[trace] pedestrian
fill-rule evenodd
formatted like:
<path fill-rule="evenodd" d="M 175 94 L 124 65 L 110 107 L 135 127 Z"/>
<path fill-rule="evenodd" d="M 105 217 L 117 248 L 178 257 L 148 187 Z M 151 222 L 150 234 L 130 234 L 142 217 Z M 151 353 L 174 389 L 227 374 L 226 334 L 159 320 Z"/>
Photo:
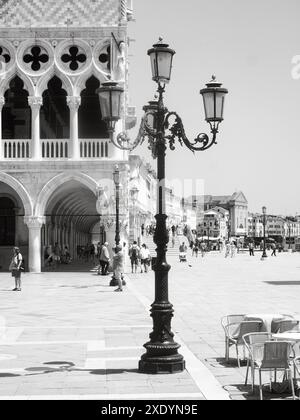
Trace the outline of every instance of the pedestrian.
<path fill-rule="evenodd" d="M 254 244 L 255 243 L 251 242 L 249 244 L 249 254 L 250 256 L 254 256 Z"/>
<path fill-rule="evenodd" d="M 198 242 L 196 241 L 192 251 L 192 256 L 194 256 L 194 253 L 195 255 L 198 259 L 198 250 L 199 252 Z"/>
<path fill-rule="evenodd" d="M 105 242 L 101 250 L 100 259 L 101 275 L 107 275 L 110 261 L 110 257 L 108 247 L 108 242 Z"/>
<path fill-rule="evenodd" d="M 148 272 L 148 268 L 150 261 L 150 252 L 146 244 L 143 244 L 140 251 L 141 265 L 141 273 L 143 273 L 143 266 L 144 268 L 144 272 L 146 273 Z"/>
<path fill-rule="evenodd" d="M 137 244 L 137 241 L 134 241 L 132 246 L 131 246 L 129 250 L 129 254 L 131 262 L 132 273 L 134 272 L 136 273 L 138 265 L 139 265 L 139 259 L 140 249 Z"/>
<path fill-rule="evenodd" d="M 226 242 L 225 251 L 225 258 L 227 258 L 230 254 L 231 250 L 231 246 L 229 241 Z"/>
<path fill-rule="evenodd" d="M 11 274 L 15 279 L 15 287 L 12 291 L 21 291 L 21 271 L 23 259 L 21 252 L 20 254 L 20 250 L 18 247 L 14 247 L 13 250 L 13 254 L 9 268 L 12 274 Z"/>
<path fill-rule="evenodd" d="M 122 277 L 124 270 L 124 255 L 122 247 L 118 244 L 114 249 L 115 254 L 113 257 L 113 264 L 114 278 L 117 280 L 118 284 L 118 288 L 114 290 L 117 292 L 123 292 Z"/>
<path fill-rule="evenodd" d="M 172 230 L 172 234 L 174 237 L 176 233 L 176 229 L 175 225 L 172 225 L 171 230 Z"/>
<path fill-rule="evenodd" d="M 276 256 L 276 245 L 277 244 L 273 243 L 271 245 L 272 252 L 271 256 Z"/>
<path fill-rule="evenodd" d="M 237 247 L 235 242 L 233 241 L 230 246 L 231 256 L 231 258 L 235 257 Z"/>
<path fill-rule="evenodd" d="M 58 244 L 58 242 L 55 242 L 55 244 L 53 248 L 53 254 L 52 258 L 54 265 L 55 269 L 57 266 L 59 262 L 60 264 L 61 256 L 61 250 Z"/>
<path fill-rule="evenodd" d="M 204 241 L 201 241 L 200 245 L 200 249 L 202 258 L 205 256 L 205 252 L 206 248 Z"/>
<path fill-rule="evenodd" d="M 172 235 L 171 244 L 172 242 L 172 248 L 174 248 L 175 244 L 175 236 Z"/>
<path fill-rule="evenodd" d="M 144 236 L 145 227 L 143 223 L 141 226 L 141 235 Z"/>

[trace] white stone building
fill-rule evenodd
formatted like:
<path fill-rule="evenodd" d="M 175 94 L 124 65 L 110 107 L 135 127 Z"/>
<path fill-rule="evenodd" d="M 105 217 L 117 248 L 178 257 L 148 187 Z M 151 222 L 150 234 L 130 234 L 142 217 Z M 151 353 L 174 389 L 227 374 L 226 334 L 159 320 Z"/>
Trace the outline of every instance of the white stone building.
<path fill-rule="evenodd" d="M 115 163 L 119 165 L 124 190 L 128 187 L 128 154 L 115 148 L 110 141 L 106 125 L 102 119 L 97 91 L 103 82 L 114 79 L 125 87 L 122 118 L 116 126 L 117 133 L 135 124 L 134 110 L 128 103 L 127 63 L 128 47 L 127 25 L 132 16 L 132 2 L 125 0 L 20 0 L 8 0 L 0 3 L 0 108 L 1 112 L 0 133 L 0 266 L 8 267 L 12 245 L 19 245 L 31 271 L 40 273 L 43 263 L 43 249 L 57 242 L 61 248 L 67 245 L 75 258 L 77 247 L 91 241 L 100 215 L 108 241 L 113 245 L 115 232 L 113 207 L 111 198 L 114 193 L 112 174 Z M 124 238 L 128 224 L 128 207 L 125 201 L 121 210 L 123 233 Z M 105 187 L 105 195 L 99 196 L 100 187 Z"/>

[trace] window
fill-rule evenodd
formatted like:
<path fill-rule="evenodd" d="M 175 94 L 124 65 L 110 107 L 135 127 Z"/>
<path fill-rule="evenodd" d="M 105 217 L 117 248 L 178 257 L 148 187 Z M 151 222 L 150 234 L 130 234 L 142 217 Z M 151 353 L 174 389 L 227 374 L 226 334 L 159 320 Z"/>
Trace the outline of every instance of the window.
<path fill-rule="evenodd" d="M 9 88 L 5 94 L 5 104 L 2 113 L 2 139 L 31 139 L 31 109 L 28 103 L 28 92 L 24 88 L 24 83 L 17 75 L 10 83 Z"/>
<path fill-rule="evenodd" d="M 43 104 L 40 111 L 41 127 L 40 129 L 41 133 L 41 139 L 69 139 L 70 135 L 70 112 L 66 100 L 67 92 L 62 87 L 62 82 L 58 77 L 54 76 L 48 83 L 48 89 L 43 94 Z"/>

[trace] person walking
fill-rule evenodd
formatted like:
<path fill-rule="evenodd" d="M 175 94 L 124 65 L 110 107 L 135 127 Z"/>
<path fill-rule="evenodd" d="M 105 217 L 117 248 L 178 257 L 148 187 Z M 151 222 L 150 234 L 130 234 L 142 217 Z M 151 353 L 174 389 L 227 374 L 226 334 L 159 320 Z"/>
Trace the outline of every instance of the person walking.
<path fill-rule="evenodd" d="M 198 258 L 198 254 L 199 248 L 198 243 L 196 240 L 194 247 L 193 246 L 192 257 L 195 253 L 196 258 Z"/>
<path fill-rule="evenodd" d="M 103 246 L 102 247 L 100 257 L 101 275 L 106 275 L 108 274 L 108 270 L 110 259 L 110 257 L 108 247 L 108 242 L 105 242 Z"/>
<path fill-rule="evenodd" d="M 114 249 L 115 254 L 113 257 L 113 266 L 114 276 L 118 283 L 118 288 L 114 290 L 117 292 L 123 292 L 122 277 L 124 270 L 124 253 L 122 247 L 118 244 Z"/>
<path fill-rule="evenodd" d="M 226 244 L 225 249 L 225 258 L 227 258 L 230 254 L 231 250 L 231 246 L 229 240 Z"/>
<path fill-rule="evenodd" d="M 204 241 L 201 241 L 200 246 L 200 248 L 202 259 L 205 255 L 205 251 L 206 247 Z"/>
<path fill-rule="evenodd" d="M 12 291 L 21 291 L 21 269 L 23 258 L 19 248 L 14 246 L 13 250 L 13 254 L 9 268 L 12 274 L 11 274 L 15 279 L 15 287 Z"/>
<path fill-rule="evenodd" d="M 237 248 L 236 243 L 233 241 L 230 246 L 231 256 L 231 258 L 235 257 Z"/>
<path fill-rule="evenodd" d="M 250 256 L 254 256 L 254 244 L 255 243 L 251 242 L 249 244 L 249 254 Z"/>
<path fill-rule="evenodd" d="M 271 245 L 272 252 L 271 256 L 276 256 L 276 245 L 277 244 L 273 243 Z"/>
<path fill-rule="evenodd" d="M 144 268 L 144 272 L 146 273 L 148 272 L 148 268 L 150 260 L 150 252 L 146 244 L 143 244 L 140 251 L 141 265 L 141 273 L 143 273 L 143 266 Z"/>
<path fill-rule="evenodd" d="M 53 264 L 53 268 L 56 269 L 58 265 L 61 261 L 61 250 L 58 244 L 58 242 L 55 242 L 55 244 L 53 248 L 53 254 L 52 258 Z"/>
<path fill-rule="evenodd" d="M 134 272 L 136 273 L 138 265 L 139 265 L 139 261 L 140 249 L 137 244 L 137 241 L 134 241 L 132 246 L 131 246 L 129 250 L 129 254 L 131 262 L 132 273 Z"/>

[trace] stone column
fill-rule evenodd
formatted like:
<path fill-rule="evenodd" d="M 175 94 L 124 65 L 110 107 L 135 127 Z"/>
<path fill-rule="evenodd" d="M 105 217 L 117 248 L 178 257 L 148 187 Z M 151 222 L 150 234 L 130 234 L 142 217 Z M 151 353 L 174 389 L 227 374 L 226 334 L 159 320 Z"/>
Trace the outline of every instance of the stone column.
<path fill-rule="evenodd" d="M 0 96 L 0 160 L 2 160 L 4 156 L 3 148 L 2 135 L 2 109 L 5 103 L 5 98 L 2 96 Z"/>
<path fill-rule="evenodd" d="M 28 217 L 24 216 L 24 221 L 27 225 L 29 230 L 29 254 L 28 259 L 29 271 L 35 273 L 41 273 L 41 228 L 45 221 L 45 217 L 36 217 L 32 216 Z"/>
<path fill-rule="evenodd" d="M 28 102 L 31 108 L 32 114 L 32 135 L 31 154 L 31 158 L 34 160 L 39 160 L 41 159 L 41 155 L 40 132 L 40 107 L 42 106 L 43 102 L 43 98 L 41 97 L 29 96 L 28 98 Z"/>
<path fill-rule="evenodd" d="M 79 107 L 81 104 L 81 97 L 79 96 L 67 96 L 67 103 L 69 107 L 70 111 L 70 140 L 72 144 L 72 159 L 75 160 L 79 160 L 80 158 L 80 143 L 78 135 L 78 111 Z"/>

